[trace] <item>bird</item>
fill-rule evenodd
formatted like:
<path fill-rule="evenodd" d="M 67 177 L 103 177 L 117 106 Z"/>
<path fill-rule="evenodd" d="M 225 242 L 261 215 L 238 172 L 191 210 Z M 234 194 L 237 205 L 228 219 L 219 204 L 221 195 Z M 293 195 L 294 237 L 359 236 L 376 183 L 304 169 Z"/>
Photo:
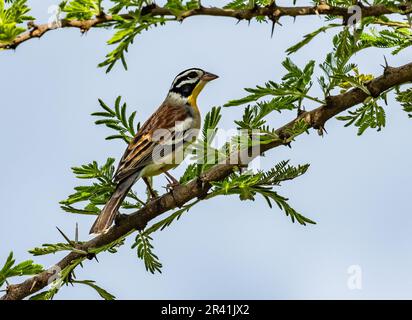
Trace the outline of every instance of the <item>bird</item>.
<path fill-rule="evenodd" d="M 107 232 L 110 228 L 118 213 L 120 207 L 127 194 L 137 180 L 141 178 L 146 184 L 152 199 L 156 197 L 147 178 L 164 173 L 170 180 L 173 187 L 179 182 L 171 175 L 167 171 L 176 167 L 183 161 L 184 151 L 197 137 L 201 124 L 201 116 L 197 101 L 197 97 L 207 83 L 218 78 L 215 74 L 203 70 L 199 68 L 190 68 L 179 73 L 174 79 L 165 99 L 158 109 L 147 119 L 130 142 L 121 159 L 114 175 L 113 181 L 116 185 L 115 189 L 110 198 L 104 206 L 90 230 L 89 234 L 101 234 Z"/>

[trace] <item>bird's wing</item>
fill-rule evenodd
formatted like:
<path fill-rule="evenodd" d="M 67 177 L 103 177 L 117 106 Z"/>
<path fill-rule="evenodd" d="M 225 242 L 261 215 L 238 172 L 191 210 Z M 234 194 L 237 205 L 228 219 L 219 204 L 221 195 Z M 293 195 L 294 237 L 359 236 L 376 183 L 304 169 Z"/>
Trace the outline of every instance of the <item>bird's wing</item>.
<path fill-rule="evenodd" d="M 142 169 L 147 165 L 153 162 L 152 156 L 154 148 L 161 142 L 168 144 L 176 138 L 176 131 L 183 131 L 191 128 L 193 123 L 193 119 L 187 108 L 183 106 L 177 106 L 163 103 L 159 108 L 144 124 L 130 143 L 123 156 L 120 162 L 114 177 L 115 182 L 119 182 L 125 179 L 131 175 Z M 179 124 L 178 129 L 176 130 L 176 124 Z M 159 135 L 161 136 L 159 141 Z"/>

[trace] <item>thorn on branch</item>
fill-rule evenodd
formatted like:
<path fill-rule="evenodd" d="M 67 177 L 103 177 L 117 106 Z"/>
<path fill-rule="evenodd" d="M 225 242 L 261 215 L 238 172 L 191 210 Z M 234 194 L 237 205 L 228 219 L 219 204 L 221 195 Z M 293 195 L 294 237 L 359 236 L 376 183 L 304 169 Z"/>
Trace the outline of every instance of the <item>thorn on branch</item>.
<path fill-rule="evenodd" d="M 69 245 L 73 246 L 73 241 L 68 238 L 63 232 L 61 229 L 56 226 L 56 228 L 63 237 L 67 242 Z"/>
<path fill-rule="evenodd" d="M 74 271 L 74 269 L 73 269 L 68 273 L 67 277 L 67 281 L 73 286 L 73 281 L 76 277 Z"/>
<path fill-rule="evenodd" d="M 99 262 L 97 259 L 97 257 L 95 253 L 87 253 L 86 258 L 89 260 L 96 259 L 97 262 Z"/>
<path fill-rule="evenodd" d="M 387 59 L 385 55 L 384 57 L 385 65 L 381 65 L 384 69 L 384 74 L 386 75 L 391 72 L 394 68 L 390 66 L 389 65 L 387 61 Z"/>
<path fill-rule="evenodd" d="M 275 25 L 277 24 L 281 26 L 283 25 L 279 22 L 280 16 L 278 14 L 274 13 L 273 14 L 269 19 L 272 21 L 271 35 L 271 39 L 273 37 Z"/>
<path fill-rule="evenodd" d="M 313 122 L 311 126 L 316 130 L 317 130 L 318 135 L 322 137 L 323 137 L 325 132 L 327 135 L 327 132 L 324 126 L 324 123 L 321 123 Z"/>
<path fill-rule="evenodd" d="M 319 115 L 308 112 L 303 117 L 304 121 L 311 127 L 316 130 L 317 130 L 318 134 L 323 137 L 324 133 L 328 133 L 327 132 L 324 126 L 325 122 L 325 121 L 320 118 Z"/>
<path fill-rule="evenodd" d="M 276 24 L 274 20 L 270 19 L 272 20 L 271 35 L 271 38 L 273 38 L 274 31 L 275 25 Z"/>
<path fill-rule="evenodd" d="M 76 221 L 75 236 L 75 245 L 77 246 L 78 243 L 79 233 L 78 223 Z"/>
<path fill-rule="evenodd" d="M 325 125 L 319 125 L 319 128 L 317 128 L 318 135 L 322 137 L 323 137 L 325 132 L 327 135 L 327 132 L 324 126 Z"/>
<path fill-rule="evenodd" d="M 302 115 L 302 114 L 306 112 L 305 107 L 299 107 L 297 110 L 297 115 L 298 117 Z"/>

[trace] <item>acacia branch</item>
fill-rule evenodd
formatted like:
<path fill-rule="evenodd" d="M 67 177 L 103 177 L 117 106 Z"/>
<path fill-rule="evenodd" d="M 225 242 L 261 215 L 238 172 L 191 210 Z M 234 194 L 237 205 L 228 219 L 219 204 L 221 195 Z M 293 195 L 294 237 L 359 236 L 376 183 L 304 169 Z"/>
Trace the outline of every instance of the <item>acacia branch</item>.
<path fill-rule="evenodd" d="M 196 198 L 203 198 L 211 188 L 210 182 L 222 180 L 232 173 L 234 168 L 234 164 L 217 164 L 198 178 L 185 185 L 177 186 L 172 193 L 167 193 L 155 200 L 148 203 L 142 208 L 121 220 L 106 233 L 98 236 L 78 247 L 85 252 L 107 245 L 135 230 L 143 230 L 149 222 L 160 215 Z M 335 96 L 331 96 L 326 99 L 326 104 L 311 111 L 302 113 L 293 120 L 275 131 L 279 137 L 286 137 L 297 122 L 304 120 L 309 127 L 317 129 L 323 128 L 326 121 L 340 113 L 364 101 L 368 96 L 364 91 L 358 88 L 354 88 L 349 91 Z M 387 90 L 399 85 L 412 82 L 412 62 L 400 67 L 386 67 L 383 74 L 366 85 L 372 96 L 377 97 Z M 11 300 L 22 299 L 38 291 L 47 286 L 52 273 L 45 271 L 19 284 L 8 286 L 6 294 L 0 300 Z M 70 253 L 57 263 L 57 266 L 63 269 L 71 264 L 75 260 L 86 256 L 79 251 Z M 284 142 L 277 140 L 272 143 L 261 146 L 261 153 L 284 144 Z"/>
<path fill-rule="evenodd" d="M 267 17 L 273 21 L 278 21 L 281 17 L 286 16 L 295 17 L 299 16 L 320 15 L 330 15 L 343 17 L 345 21 L 352 13 L 347 12 L 349 8 L 332 6 L 322 2 L 314 6 L 297 6 L 287 7 L 274 5 L 263 7 L 257 7 L 249 9 L 227 9 L 215 7 L 202 7 L 195 9 L 184 11 L 177 15 L 170 9 L 153 4 L 142 9 L 142 14 L 154 17 L 167 17 L 181 22 L 187 18 L 195 16 L 213 16 L 233 18 L 239 20 L 250 20 L 257 17 Z M 46 33 L 53 30 L 64 28 L 79 28 L 83 33 L 92 28 L 105 25 L 109 25 L 115 21 L 114 16 L 103 13 L 93 19 L 85 20 L 70 20 L 62 19 L 55 23 L 36 25 L 32 23 L 29 24 L 30 30 L 18 36 L 11 43 L 0 43 L 0 49 L 14 49 L 21 44 L 33 38 L 40 38 Z M 390 8 L 384 5 L 362 6 L 362 17 L 375 17 L 387 14 L 407 14 L 412 12 L 412 5 L 409 1 L 397 6 L 397 8 Z M 134 18 L 132 14 L 120 14 L 123 19 L 130 20 Z"/>

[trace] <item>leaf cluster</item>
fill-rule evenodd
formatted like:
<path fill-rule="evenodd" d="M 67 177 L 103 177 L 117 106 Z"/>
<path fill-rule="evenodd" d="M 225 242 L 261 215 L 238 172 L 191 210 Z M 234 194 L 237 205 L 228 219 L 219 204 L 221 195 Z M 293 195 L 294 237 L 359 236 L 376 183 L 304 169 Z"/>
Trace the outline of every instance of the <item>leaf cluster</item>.
<path fill-rule="evenodd" d="M 136 236 L 134 244 L 132 246 L 133 250 L 135 247 L 137 251 L 137 256 L 144 261 L 145 266 L 146 270 L 153 274 L 156 272 L 162 273 L 161 272 L 162 265 L 158 257 L 153 251 L 153 246 L 151 243 L 152 239 L 147 233 L 141 232 Z"/>
<path fill-rule="evenodd" d="M 57 268 L 53 271 L 57 273 L 56 278 L 50 285 L 49 289 L 39 293 L 30 297 L 30 300 L 52 300 L 59 291 L 63 285 L 65 286 L 77 284 L 82 284 L 88 286 L 96 291 L 99 295 L 101 297 L 106 300 L 114 300 L 115 296 L 111 294 L 104 289 L 99 286 L 92 280 L 76 280 L 76 276 L 74 272 L 75 268 L 79 265 L 82 266 L 82 262 L 84 258 L 80 258 L 73 261 L 65 268 L 58 272 Z"/>
<path fill-rule="evenodd" d="M 412 118 L 412 88 L 410 88 L 403 91 L 401 91 L 398 89 L 396 94 L 397 94 L 396 98 L 398 102 L 400 102 L 404 110 L 404 111 L 408 113 L 409 118 Z"/>
<path fill-rule="evenodd" d="M 61 6 L 61 10 L 66 13 L 65 19 L 70 20 L 86 20 L 91 19 L 100 15 L 103 11 L 101 4 L 103 0 L 72 0 L 68 2 L 66 0 Z"/>
<path fill-rule="evenodd" d="M 10 253 L 4 265 L 0 271 L 0 288 L 6 282 L 8 278 L 18 276 L 35 275 L 43 271 L 43 266 L 36 264 L 31 260 L 27 260 L 20 263 L 16 265 L 15 263 L 15 259 L 13 259 L 13 252 Z"/>
<path fill-rule="evenodd" d="M 0 0 L 0 44 L 2 43 L 7 44 L 12 42 L 19 34 L 23 33 L 26 29 L 23 27 L 19 26 L 22 22 L 34 20 L 34 18 L 26 14 L 31 10 L 27 5 L 27 0 L 22 0 L 6 1 L 11 4 L 6 5 L 4 0 Z"/>
<path fill-rule="evenodd" d="M 337 119 L 346 122 L 345 127 L 352 125 L 358 128 L 358 135 L 362 135 L 367 128 L 377 129 L 378 132 L 385 126 L 386 122 L 385 111 L 383 107 L 379 106 L 376 99 L 370 98 L 360 107 L 353 111 L 348 111 L 348 115 L 335 117 Z"/>
<path fill-rule="evenodd" d="M 296 64 L 295 65 L 289 57 L 282 62 L 282 66 L 286 69 L 287 73 L 283 76 L 281 84 L 273 81 L 269 81 L 264 84 L 264 86 L 257 86 L 254 88 L 247 88 L 244 90 L 250 94 L 242 99 L 232 100 L 224 105 L 228 107 L 241 105 L 257 101 L 268 96 L 277 98 L 281 97 L 291 99 L 285 101 L 289 103 L 292 102 L 300 106 L 305 98 L 314 99 L 307 94 L 312 86 L 311 78 L 313 74 L 315 62 L 316 61 L 310 60 L 303 69 L 299 68 Z M 279 103 L 285 100 L 276 100 L 271 104 L 272 110 L 280 111 L 284 109 L 290 109 L 294 107 L 292 103 L 292 107 L 288 107 L 283 103 Z"/>
<path fill-rule="evenodd" d="M 239 195 L 240 200 L 250 200 L 254 201 L 257 195 L 262 196 L 267 202 L 270 208 L 272 208 L 272 203 L 274 203 L 290 217 L 293 222 L 297 221 L 299 224 L 306 225 L 307 223 L 314 224 L 315 222 L 299 213 L 288 204 L 288 199 L 278 194 L 273 188 L 288 180 L 292 180 L 304 174 L 310 166 L 308 165 L 296 166 L 289 165 L 289 161 L 282 161 L 274 166 L 273 168 L 267 171 L 261 171 L 255 174 L 249 172 L 241 174 L 239 173 L 232 173 L 229 177 L 222 181 L 212 182 L 213 186 L 214 186 L 213 195 L 231 195 L 235 194 Z"/>
<path fill-rule="evenodd" d="M 131 141 L 136 134 L 140 127 L 140 123 L 135 124 L 136 111 L 132 112 L 129 117 L 127 114 L 127 103 L 121 103 L 121 96 L 118 96 L 115 101 L 115 105 L 114 108 L 110 108 L 107 104 L 100 99 L 98 100 L 101 107 L 103 111 L 92 113 L 92 117 L 93 116 L 102 118 L 95 121 L 95 125 L 104 125 L 107 127 L 116 131 L 116 134 L 106 137 L 106 140 L 120 139 L 124 140 L 127 144 Z"/>

